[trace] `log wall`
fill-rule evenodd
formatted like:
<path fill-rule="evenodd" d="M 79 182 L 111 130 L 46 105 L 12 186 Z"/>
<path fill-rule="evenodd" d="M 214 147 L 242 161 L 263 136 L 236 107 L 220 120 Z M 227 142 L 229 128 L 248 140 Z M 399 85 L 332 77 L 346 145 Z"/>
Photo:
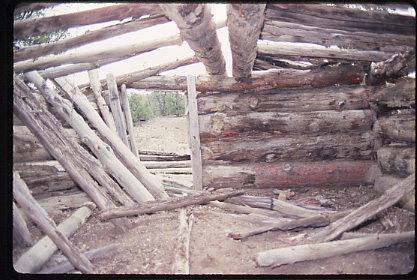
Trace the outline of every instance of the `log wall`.
<path fill-rule="evenodd" d="M 350 186 L 363 183 L 366 172 L 373 163 L 374 145 L 372 129 L 374 116 L 369 105 L 371 87 L 359 85 L 348 85 L 318 88 L 270 90 L 262 93 L 215 93 L 203 92 L 198 95 L 199 122 L 203 165 L 203 185 L 217 188 L 234 186 L 261 187 L 334 186 Z"/>

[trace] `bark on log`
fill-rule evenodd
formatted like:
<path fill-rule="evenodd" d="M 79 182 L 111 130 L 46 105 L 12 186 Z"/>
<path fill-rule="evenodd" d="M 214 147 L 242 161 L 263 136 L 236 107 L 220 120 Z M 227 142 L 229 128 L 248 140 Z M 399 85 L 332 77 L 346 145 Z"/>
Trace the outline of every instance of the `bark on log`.
<path fill-rule="evenodd" d="M 43 264 L 47 262 L 50 258 L 58 249 L 52 240 L 47 236 L 45 236 L 19 258 L 14 265 L 15 270 L 29 273 L 33 273 L 37 271 L 41 268 Z M 77 230 L 77 229 L 83 225 L 91 214 L 95 206 L 93 203 L 90 203 L 80 208 L 76 211 L 67 219 L 57 226 L 57 229 L 65 235 L 68 238 L 74 234 Z"/>
<path fill-rule="evenodd" d="M 384 194 L 378 198 L 371 201 L 360 207 L 347 216 L 331 224 L 319 232 L 309 237 L 316 242 L 327 242 L 335 239 L 341 236 L 345 232 L 359 225 L 384 210 L 400 201 L 402 197 L 403 197 L 415 189 L 415 174 L 413 174 L 391 188 Z"/>
<path fill-rule="evenodd" d="M 370 68 L 371 68 L 369 73 L 366 77 L 366 84 L 371 85 L 377 85 L 382 83 L 395 81 L 398 77 L 407 76 L 410 71 L 415 71 L 416 67 L 415 48 L 407 48 L 406 50 L 387 59 L 383 61 L 376 63 L 372 63 Z"/>
<path fill-rule="evenodd" d="M 100 112 L 103 118 L 107 125 L 112 131 L 116 133 L 116 127 L 114 121 L 114 120 L 104 99 L 101 94 L 102 88 L 99 80 L 98 71 L 96 69 L 88 71 L 89 81 L 90 79 L 90 85 L 92 89 L 94 95 Z"/>
<path fill-rule="evenodd" d="M 327 258 L 360 251 L 377 249 L 390 246 L 402 242 L 409 242 L 415 240 L 415 231 L 410 232 L 386 234 L 379 234 L 369 237 L 359 238 L 329 242 L 317 244 L 306 244 L 302 245 L 263 251 L 257 254 L 256 261 L 259 266 L 271 266 L 276 267 L 285 264 L 292 264 L 297 262 Z"/>
<path fill-rule="evenodd" d="M 374 189 L 383 194 L 384 193 L 389 189 L 391 188 L 402 181 L 404 179 L 399 177 L 387 175 L 381 175 L 376 178 L 374 185 Z M 402 198 L 401 197 L 400 201 L 394 205 L 404 209 L 415 213 L 415 191 L 412 191 L 412 192 L 406 195 Z"/>
<path fill-rule="evenodd" d="M 379 118 L 374 124 L 373 128 L 373 132 L 379 136 L 383 138 L 388 138 L 389 140 L 415 143 L 416 136 L 415 133 L 415 126 L 416 116 L 412 114 L 397 114 Z"/>
<path fill-rule="evenodd" d="M 160 4 L 161 8 L 168 17 L 175 22 L 180 30 L 182 38 L 186 40 L 195 53 L 197 58 L 205 65 L 207 72 L 211 75 L 223 75 L 225 72 L 225 61 L 221 49 L 220 43 L 217 36 L 216 29 L 211 13 L 210 7 L 206 4 Z"/>
<path fill-rule="evenodd" d="M 16 204 L 13 201 L 13 238 L 17 243 L 20 247 L 26 247 L 30 246 L 33 242 L 33 238 L 22 215 L 21 211 L 17 208 Z"/>
<path fill-rule="evenodd" d="M 91 63 L 97 68 L 106 64 L 129 58 L 136 55 L 156 49 L 160 47 L 174 45 L 179 45 L 183 42 L 179 34 L 157 39 L 150 41 L 146 41 L 128 45 L 115 47 L 110 47 L 103 49 L 91 51 L 76 52 L 76 51 L 59 55 L 41 57 L 34 61 L 31 59 L 14 63 L 14 70 L 16 73 L 25 72 L 32 70 L 42 70 L 51 67 L 55 67 L 66 64 Z M 90 69 L 82 69 L 85 70 L 92 70 Z"/>
<path fill-rule="evenodd" d="M 343 65 L 330 66 L 319 69 L 309 70 L 275 69 L 264 71 L 253 72 L 251 77 L 239 79 L 239 81 L 232 77 L 212 76 L 201 76 L 197 77 L 196 86 L 196 90 L 202 92 L 223 92 L 221 93 L 234 92 L 249 93 L 262 92 L 273 89 L 295 88 L 299 87 L 304 88 L 321 87 L 338 85 L 359 84 L 363 81 L 363 68 L 355 65 Z M 143 89 L 186 90 L 186 77 L 180 76 L 175 77 L 154 76 L 127 85 L 132 88 Z"/>
<path fill-rule="evenodd" d="M 338 133 L 323 135 L 312 134 L 302 135 L 282 135 L 271 133 L 252 133 L 248 132 L 239 134 L 233 133 L 221 137 L 207 138 L 201 138 L 202 154 L 203 164 L 213 161 L 220 160 L 234 162 L 277 162 L 302 160 L 306 162 L 328 160 L 365 160 L 372 159 L 373 147 L 373 136 L 371 132 L 354 132 Z"/>
<path fill-rule="evenodd" d="M 205 204 L 210 201 L 217 200 L 224 200 L 230 197 L 242 195 L 244 191 L 230 191 L 226 192 L 207 194 L 203 194 L 205 193 L 185 197 L 160 201 L 141 203 L 143 204 L 131 207 L 121 207 L 111 210 L 101 211 L 99 214 L 99 218 L 103 220 L 111 218 L 128 216 L 154 213 L 160 211 L 167 211 L 191 205 L 201 204 Z"/>
<path fill-rule="evenodd" d="M 35 36 L 73 27 L 114 20 L 123 20 L 129 17 L 136 18 L 147 14 L 151 15 L 160 14 L 161 11 L 157 4 L 133 4 L 113 5 L 106 7 L 100 8 L 79 12 L 70 13 L 56 16 L 44 17 L 14 23 L 13 30 L 15 39 L 19 39 L 28 36 Z"/>
<path fill-rule="evenodd" d="M 416 38 L 412 36 L 384 33 L 386 34 L 379 34 L 371 32 L 356 32 L 346 31 L 336 28 L 327 28 L 295 23 L 291 23 L 286 20 L 272 20 L 266 19 L 260 37 L 261 39 L 282 42 L 306 42 L 323 45 L 329 47 L 336 44 L 339 48 L 347 48 L 372 51 L 379 51 L 391 53 L 395 53 L 403 51 L 404 46 L 415 46 Z"/>
<path fill-rule="evenodd" d="M 352 211 L 344 211 L 339 213 L 329 214 L 322 214 L 296 220 L 289 220 L 291 221 L 286 220 L 280 221 L 278 218 L 273 225 L 268 226 L 264 226 L 247 232 L 239 233 L 230 233 L 229 236 L 236 240 L 247 238 L 247 237 L 263 233 L 269 231 L 273 231 L 277 230 L 286 231 L 302 228 L 315 227 L 321 227 L 326 226 L 335 221 L 348 215 Z"/>
<path fill-rule="evenodd" d="M 253 66 L 257 51 L 257 41 L 259 38 L 264 19 L 264 11 L 267 4 L 227 4 L 227 23 L 229 31 L 229 39 L 232 53 L 233 69 L 233 77 L 238 78 L 251 76 Z"/>
<path fill-rule="evenodd" d="M 168 22 L 168 19 L 163 15 L 155 15 L 147 18 L 139 19 L 132 19 L 131 21 L 117 24 L 99 29 L 99 30 L 88 32 L 73 38 L 65 39 L 54 43 L 42 44 L 43 45 L 25 47 L 21 49 L 14 51 L 14 55 L 13 57 L 15 62 L 30 59 L 34 59 L 51 54 L 57 55 L 70 49 L 78 47 L 93 42 L 99 41 L 129 32 L 137 31 L 157 24 Z"/>
<path fill-rule="evenodd" d="M 241 186 L 244 187 L 250 187 L 271 188 L 275 187 L 284 188 L 336 186 L 346 187 L 363 183 L 366 172 L 373 163 L 373 160 L 365 161 L 338 161 L 308 162 L 297 163 L 295 162 L 257 163 L 221 164 L 223 163 L 205 164 L 203 167 L 203 186 L 208 187 L 220 188 Z"/>
<path fill-rule="evenodd" d="M 366 32 L 382 34 L 388 33 L 414 36 L 415 22 L 413 17 L 370 11 L 364 11 L 357 9 L 338 7 L 330 7 L 324 4 L 277 4 L 268 4 L 265 13 L 265 19 L 282 21 L 325 28 L 329 28 L 353 32 Z"/>
<path fill-rule="evenodd" d="M 387 84 L 382 86 L 374 87 L 371 94 L 370 101 L 375 102 L 379 105 L 383 105 L 392 108 L 415 107 L 415 97 L 416 83 L 415 79 L 400 79 L 394 84 Z"/>
<path fill-rule="evenodd" d="M 130 151 L 128 147 L 124 145 L 120 138 L 110 130 L 95 110 L 92 109 L 89 103 L 85 102 L 85 96 L 80 92 L 78 88 L 73 86 L 70 82 L 66 82 L 69 87 L 66 91 L 67 94 L 71 95 L 71 99 L 99 132 L 108 142 L 129 171 L 148 189 L 155 198 L 163 199 L 168 197 L 163 188 L 162 184 L 151 174 L 149 172 L 140 160 Z"/>
<path fill-rule="evenodd" d="M 182 208 L 179 215 L 179 226 L 178 239 L 176 245 L 175 251 L 176 253 L 174 257 L 174 262 L 172 266 L 173 274 L 189 274 L 189 248 L 190 236 L 193 222 L 194 218 L 193 214 L 186 216 L 186 209 Z"/>
<path fill-rule="evenodd" d="M 405 146 L 387 146 L 380 148 L 377 152 L 377 158 L 379 166 L 384 174 L 391 174 L 400 177 L 404 178 L 411 174 L 415 173 L 415 147 Z"/>
<path fill-rule="evenodd" d="M 277 113 L 292 112 L 305 112 L 334 110 L 338 111 L 349 110 L 363 110 L 369 108 L 369 97 L 370 87 L 356 85 L 352 86 L 346 85 L 344 86 L 336 86 L 313 89 L 290 89 L 276 90 L 272 89 L 269 93 L 262 94 L 258 93 L 245 94 L 237 93 L 200 93 L 198 96 L 198 107 L 199 115 L 218 112 L 225 113 L 230 116 L 253 112 L 273 112 Z"/>
<path fill-rule="evenodd" d="M 370 131 L 373 123 L 372 110 L 350 110 L 341 112 L 335 111 L 321 111 L 294 113 L 256 112 L 252 112 L 229 117 L 224 113 L 216 113 L 208 115 L 199 115 L 200 133 L 201 138 L 229 137 L 232 135 L 239 135 L 243 133 L 248 133 L 252 134 L 261 133 L 269 133 L 279 135 L 301 135 L 319 133 L 321 134 L 354 131 Z"/>
<path fill-rule="evenodd" d="M 95 268 L 91 263 L 68 239 L 57 227 L 55 223 L 39 205 L 30 193 L 30 192 L 23 180 L 21 180 L 18 173 L 14 171 L 13 176 L 13 196 L 25 212 L 42 230 L 46 234 L 51 238 L 58 247 L 65 255 L 72 264 L 79 270 L 84 273 L 95 273 Z M 15 264 L 14 268 L 20 272 L 28 272 L 26 267 L 20 267 Z"/>

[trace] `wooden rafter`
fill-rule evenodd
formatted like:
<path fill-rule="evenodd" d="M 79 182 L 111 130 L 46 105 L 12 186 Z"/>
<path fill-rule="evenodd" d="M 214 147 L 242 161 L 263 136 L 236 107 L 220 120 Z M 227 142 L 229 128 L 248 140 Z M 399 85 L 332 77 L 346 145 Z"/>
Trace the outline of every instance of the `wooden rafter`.
<path fill-rule="evenodd" d="M 232 52 L 233 66 L 233 76 L 237 78 L 250 77 L 256 55 L 257 49 L 257 43 L 263 23 L 264 17 L 264 12 L 266 4 L 227 4 L 227 10 L 228 20 L 227 22 L 229 30 L 229 38 Z"/>
<path fill-rule="evenodd" d="M 197 58 L 205 65 L 207 72 L 211 75 L 223 75 L 225 72 L 225 61 L 221 49 L 220 43 L 216 33 L 216 29 L 209 6 L 205 4 L 160 4 L 161 9 L 163 10 L 167 17 L 176 22 L 179 29 L 184 40 L 186 40 L 195 53 Z"/>

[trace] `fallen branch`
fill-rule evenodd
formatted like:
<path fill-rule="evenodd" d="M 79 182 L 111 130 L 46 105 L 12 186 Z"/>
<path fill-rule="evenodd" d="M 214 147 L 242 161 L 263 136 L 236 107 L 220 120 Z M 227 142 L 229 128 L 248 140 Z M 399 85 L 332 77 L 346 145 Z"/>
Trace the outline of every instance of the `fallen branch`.
<path fill-rule="evenodd" d="M 181 208 L 179 216 L 179 236 L 176 248 L 175 260 L 173 264 L 172 269 L 174 274 L 189 274 L 189 247 L 190 235 L 193 221 L 194 217 L 192 214 L 187 217 L 185 212 L 187 211 L 183 208 Z"/>
<path fill-rule="evenodd" d="M 105 246 L 85 252 L 84 255 L 90 260 L 101 257 L 107 255 L 108 255 L 119 247 L 119 244 L 112 244 Z M 62 273 L 66 273 L 71 270 L 74 269 L 73 265 L 68 261 L 64 261 L 64 262 L 51 268 L 41 270 L 41 271 L 37 272 L 37 274 L 47 274 Z"/>
<path fill-rule="evenodd" d="M 352 211 L 343 211 L 338 213 L 332 214 L 322 215 L 318 215 L 306 218 L 295 220 L 278 220 L 272 225 L 268 226 L 264 226 L 254 230 L 242 233 L 230 233 L 229 236 L 236 240 L 245 238 L 251 236 L 269 231 L 278 230 L 286 231 L 291 230 L 298 228 L 315 227 L 322 227 L 327 225 L 336 220 L 348 215 Z"/>
<path fill-rule="evenodd" d="M 229 210 L 232 211 L 241 213 L 250 214 L 255 213 L 253 214 L 258 214 L 269 217 L 278 218 L 285 218 L 292 217 L 296 218 L 299 216 L 292 216 L 286 215 L 276 211 L 264 209 L 250 207 L 248 206 L 238 205 L 225 202 L 213 201 L 212 200 L 209 204 L 216 207 Z"/>
<path fill-rule="evenodd" d="M 230 191 L 228 192 L 208 194 L 200 194 L 177 198 L 160 201 L 154 201 L 142 203 L 140 205 L 128 207 L 120 207 L 107 210 L 99 212 L 98 217 L 102 220 L 111 219 L 111 218 L 153 213 L 161 211 L 167 211 L 191 205 L 201 204 L 205 204 L 210 201 L 217 200 L 224 200 L 230 197 L 241 195 L 245 192 L 242 191 Z"/>
<path fill-rule="evenodd" d="M 368 237 L 345 240 L 336 241 L 317 244 L 308 244 L 264 251 L 257 254 L 256 261 L 259 266 L 271 266 L 275 267 L 285 264 L 291 264 L 302 261 L 322 259 L 355 252 L 367 250 L 371 250 L 390 246 L 402 242 L 414 241 L 415 237 L 415 231 L 409 231 L 411 232 L 389 234 L 375 235 Z"/>
<path fill-rule="evenodd" d="M 401 182 L 397 184 L 380 197 L 371 201 L 357 209 L 345 217 L 331 224 L 319 232 L 309 237 L 316 242 L 325 242 L 333 240 L 339 237 L 343 233 L 359 225 L 363 222 L 376 215 L 382 211 L 395 204 L 405 195 L 415 189 L 415 174 L 412 174 Z"/>

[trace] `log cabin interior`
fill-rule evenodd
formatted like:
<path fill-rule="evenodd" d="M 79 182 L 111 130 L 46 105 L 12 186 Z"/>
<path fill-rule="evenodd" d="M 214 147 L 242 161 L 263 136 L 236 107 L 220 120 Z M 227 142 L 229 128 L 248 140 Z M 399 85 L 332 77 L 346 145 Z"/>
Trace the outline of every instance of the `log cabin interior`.
<path fill-rule="evenodd" d="M 416 34 L 415 17 L 392 12 L 413 7 L 408 4 L 362 4 L 362 9 L 330 4 L 277 3 L 226 4 L 227 20 L 214 22 L 209 4 L 186 4 L 121 3 L 84 11 L 17 21 L 13 24 L 14 40 L 76 27 L 111 21 L 118 23 L 56 42 L 13 49 L 13 204 L 13 250 L 13 267 L 19 273 L 67 273 L 62 270 L 46 272 L 44 265 L 59 248 L 75 270 L 84 273 L 101 273 L 92 256 L 83 252 L 64 235 L 54 233 L 66 231 L 50 219 L 68 207 L 81 212 L 83 223 L 92 215 L 125 233 L 133 228 L 128 218 L 181 208 L 178 251 L 185 250 L 173 261 L 172 270 L 154 273 L 202 273 L 188 256 L 192 218 L 183 211 L 193 205 L 206 205 L 235 213 L 255 213 L 269 217 L 281 212 L 285 220 L 263 226 L 261 231 L 236 232 L 226 237 L 232 240 L 248 239 L 263 232 L 315 226 L 306 236 L 281 246 L 292 248 L 308 244 L 327 246 L 333 242 L 346 242 L 346 255 L 350 247 L 360 247 L 359 242 L 374 244 L 375 235 L 340 238 L 370 219 L 382 218 L 381 212 L 395 206 L 414 219 L 415 129 L 415 77 L 415 54 Z M 135 146 L 126 89 L 147 90 L 176 90 L 185 92 L 190 152 L 186 155 L 146 152 Z M 300 189 L 352 188 L 365 185 L 378 193 L 377 197 L 364 202 L 362 206 L 330 212 L 322 203 L 311 210 L 291 203 L 291 195 L 287 192 L 286 201 L 266 195 L 251 196 L 251 191 L 291 190 L 294 194 Z M 166 47 L 185 44 L 195 53 L 191 56 L 117 76 L 98 77 L 100 67 Z M 145 40 L 118 48 L 71 53 L 76 47 L 175 21 L 179 34 L 152 40 Z M 293 253 L 265 251 L 255 252 L 254 274 L 281 273 L 273 268 L 332 256 L 316 257 L 302 252 L 286 261 L 276 256 Z M 378 232 L 377 240 L 384 243 L 364 250 L 372 250 L 402 242 L 414 243 L 414 232 L 400 229 L 394 232 Z M 49 253 L 26 255 L 37 245 L 28 227 L 33 227 L 32 222 L 58 246 Z M 226 73 L 226 63 L 216 30 L 228 28 L 232 65 L 232 73 Z M 201 62 L 207 72 L 203 75 L 160 75 L 164 72 Z M 14 14 L 53 7 L 60 3 L 23 3 L 14 7 Z M 189 181 L 172 174 L 154 174 L 157 169 L 191 169 Z M 89 83 L 75 84 L 66 76 L 88 70 Z M 317 251 L 333 251 L 328 247 L 317 247 Z M 256 269 L 267 266 L 270 271 Z"/>

